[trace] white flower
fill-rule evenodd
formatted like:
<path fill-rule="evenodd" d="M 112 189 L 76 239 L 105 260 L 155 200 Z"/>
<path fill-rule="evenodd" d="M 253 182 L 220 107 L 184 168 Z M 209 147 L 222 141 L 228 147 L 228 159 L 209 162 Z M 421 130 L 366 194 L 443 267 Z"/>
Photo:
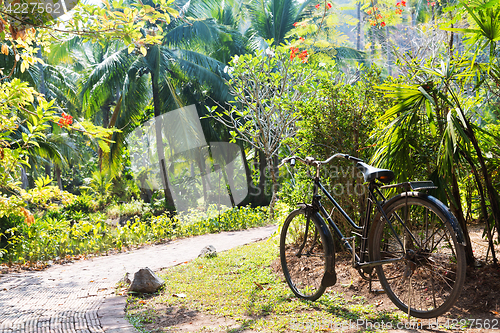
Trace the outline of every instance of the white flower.
<path fill-rule="evenodd" d="M 275 55 L 274 51 L 270 48 L 267 48 L 265 52 L 268 57 L 274 57 Z"/>

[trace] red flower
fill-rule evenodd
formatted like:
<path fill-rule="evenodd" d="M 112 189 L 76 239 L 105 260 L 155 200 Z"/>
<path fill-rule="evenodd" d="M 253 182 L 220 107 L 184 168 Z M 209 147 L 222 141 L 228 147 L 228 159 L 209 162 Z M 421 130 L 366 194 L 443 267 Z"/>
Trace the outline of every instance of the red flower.
<path fill-rule="evenodd" d="M 402 10 L 398 8 L 397 10 L 396 8 L 396 12 L 395 10 L 396 14 L 402 14 Z"/>
<path fill-rule="evenodd" d="M 73 118 L 72 116 L 67 114 L 63 112 L 62 115 L 63 116 L 59 119 L 58 124 L 61 128 L 64 126 L 68 126 L 72 124 L 73 122 Z"/>
<path fill-rule="evenodd" d="M 378 14 L 377 17 L 377 19 L 381 19 L 383 16 L 380 14 Z"/>
<path fill-rule="evenodd" d="M 327 3 L 327 8 L 329 9 L 333 8 L 332 7 L 331 3 Z"/>
<path fill-rule="evenodd" d="M 300 36 L 299 41 L 305 41 L 305 40 L 302 36 L 301 38 Z"/>
<path fill-rule="evenodd" d="M 373 7 L 374 11 L 377 11 L 378 9 L 378 7 Z"/>
<path fill-rule="evenodd" d="M 372 20 L 370 20 L 370 24 L 373 26 L 375 26 L 377 24 L 376 21 Z"/>
<path fill-rule="evenodd" d="M 290 59 L 292 60 L 296 57 L 298 52 L 299 52 L 299 49 L 296 47 L 291 47 L 290 50 L 291 50 Z"/>
<path fill-rule="evenodd" d="M 371 15 L 372 12 L 370 8 L 368 11 L 367 9 L 367 14 L 370 15 Z"/>
<path fill-rule="evenodd" d="M 320 8 L 320 4 L 318 4 L 314 6 L 316 7 L 314 8 L 319 9 Z"/>
<path fill-rule="evenodd" d="M 299 58 L 300 59 L 302 60 L 302 63 L 306 63 L 307 62 L 308 54 L 307 50 L 302 51 L 298 56 Z"/>
<path fill-rule="evenodd" d="M 385 22 L 381 22 L 380 24 L 383 28 L 384 26 L 385 28 L 386 24 Z"/>
<path fill-rule="evenodd" d="M 298 23 L 299 22 L 296 22 L 292 25 L 295 27 L 297 27 Z"/>
<path fill-rule="evenodd" d="M 406 6 L 406 1 L 404 0 L 402 0 L 401 3 L 402 6 Z"/>
<path fill-rule="evenodd" d="M 435 6 L 436 4 L 436 2 L 432 2 L 431 1 L 430 6 Z"/>
<path fill-rule="evenodd" d="M 402 6 L 401 5 L 401 3 L 399 1 L 396 5 L 396 7 Z"/>

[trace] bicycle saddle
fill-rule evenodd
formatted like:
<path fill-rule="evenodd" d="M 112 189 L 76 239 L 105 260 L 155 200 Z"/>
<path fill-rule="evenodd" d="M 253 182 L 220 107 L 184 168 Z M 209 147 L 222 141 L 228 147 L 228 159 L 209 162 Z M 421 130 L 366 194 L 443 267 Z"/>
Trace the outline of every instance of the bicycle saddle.
<path fill-rule="evenodd" d="M 390 183 L 395 177 L 393 171 L 386 169 L 379 169 L 362 162 L 358 162 L 356 165 L 357 167 L 363 174 L 365 182 L 370 182 L 376 179 L 384 183 Z"/>

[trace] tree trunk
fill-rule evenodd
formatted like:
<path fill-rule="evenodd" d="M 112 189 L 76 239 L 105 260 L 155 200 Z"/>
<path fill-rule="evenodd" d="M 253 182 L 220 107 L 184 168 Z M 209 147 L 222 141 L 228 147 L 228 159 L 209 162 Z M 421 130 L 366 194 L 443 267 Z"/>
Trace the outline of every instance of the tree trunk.
<path fill-rule="evenodd" d="M 55 175 L 55 177 L 59 188 L 62 192 L 63 188 L 61 174 L 61 170 L 59 165 L 55 165 L 55 171 L 54 169 Z"/>
<path fill-rule="evenodd" d="M 37 63 L 40 72 L 39 91 L 42 94 L 46 97 L 46 88 L 44 74 L 44 68 L 43 64 L 39 62 L 38 65 Z M 38 45 L 35 46 L 38 47 L 37 56 L 40 59 L 42 59 L 42 56 L 41 47 Z"/>
<path fill-rule="evenodd" d="M 455 173 L 455 171 L 452 171 L 452 195 L 455 203 L 451 202 L 450 208 L 457 219 L 463 232 L 466 244 L 465 248 L 466 260 L 467 264 L 472 266 L 476 262 L 472 251 L 472 247 L 470 238 L 468 230 L 461 205 L 461 200 L 460 191 Z"/>
<path fill-rule="evenodd" d="M 241 145 L 241 149 L 242 155 L 247 181 L 248 193 L 247 198 L 248 196 L 253 194 L 250 192 L 253 188 L 253 180 L 252 175 L 247 158 L 245 150 L 244 145 Z M 248 202 L 248 200 L 245 200 L 245 202 Z"/>
<path fill-rule="evenodd" d="M 51 167 L 50 163 L 45 163 L 45 167 L 44 169 L 46 176 L 51 177 Z"/>
<path fill-rule="evenodd" d="M 480 164 L 481 174 L 482 172 L 488 196 L 490 202 L 490 206 L 495 222 L 497 229 L 498 239 L 500 243 L 500 210 L 498 204 L 498 196 L 496 191 L 492 183 L 491 178 L 488 172 L 486 164 L 481 150 L 474 132 L 468 120 L 466 120 L 467 130 L 468 135 L 475 150 L 477 155 L 478 160 Z"/>
<path fill-rule="evenodd" d="M 265 175 L 267 161 L 266 163 L 265 155 L 260 149 L 259 152 L 259 181 L 260 197 L 259 202 L 262 206 L 267 200 L 265 192 L 266 178 L 266 173 Z"/>
<path fill-rule="evenodd" d="M 200 152 L 196 160 L 199 170 L 200 170 L 201 180 L 203 190 L 203 194 L 204 204 L 206 206 L 208 202 L 207 189 L 206 178 L 207 172 L 204 158 L 200 148 Z"/>
<path fill-rule="evenodd" d="M 389 76 L 392 76 L 392 57 L 390 41 L 389 37 L 390 37 L 389 27 L 387 26 L 385 27 L 386 37 L 386 48 L 387 60 L 388 72 Z"/>
<path fill-rule="evenodd" d="M 480 197 L 481 205 L 481 210 L 486 222 L 486 227 L 489 245 L 492 251 L 492 257 L 495 264 L 497 263 L 496 255 L 493 242 L 493 237 L 489 223 L 489 218 L 483 187 L 479 174 L 472 160 L 468 155 L 463 152 L 461 152 L 464 157 L 467 161 L 471 167 L 477 186 Z"/>
<path fill-rule="evenodd" d="M 171 193 L 169 188 L 168 181 L 167 170 L 165 158 L 164 148 L 162 136 L 162 123 L 158 117 L 161 115 L 161 109 L 159 95 L 159 86 L 157 73 L 151 72 L 152 87 L 153 97 L 154 111 L 155 121 L 156 141 L 157 151 L 159 162 L 159 166 L 160 174 L 162 182 L 164 189 L 165 201 L 168 209 L 172 211 L 175 210 L 175 204 Z M 155 51 L 159 52 L 159 48 L 156 46 Z"/>
<path fill-rule="evenodd" d="M 358 1 L 357 6 L 357 17 L 358 21 L 357 26 L 356 32 L 357 30 L 356 43 L 356 47 L 358 51 L 361 51 L 361 8 L 360 10 L 361 5 Z"/>
<path fill-rule="evenodd" d="M 273 157 L 271 156 L 266 156 L 267 164 L 269 169 L 272 182 L 272 196 L 271 201 L 269 205 L 269 221 L 271 222 L 274 218 L 274 207 L 275 203 L 277 200 L 277 195 L 278 185 L 276 175 L 275 168 L 273 164 Z"/>
<path fill-rule="evenodd" d="M 110 105 L 106 104 L 105 106 L 101 108 L 103 113 L 102 126 L 102 127 L 107 128 L 109 124 L 110 110 Z M 99 146 L 98 151 L 98 161 L 99 171 L 103 172 L 102 171 L 103 167 L 103 162 L 104 154 L 103 150 Z"/>
<path fill-rule="evenodd" d="M 23 166 L 21 166 L 21 188 L 25 190 L 29 187 L 29 183 L 25 167 Z"/>
<path fill-rule="evenodd" d="M 376 42 L 375 29 L 372 27 L 369 28 L 370 42 L 371 42 L 370 47 L 370 53 L 372 60 L 373 61 L 374 61 L 375 53 L 375 44 Z"/>

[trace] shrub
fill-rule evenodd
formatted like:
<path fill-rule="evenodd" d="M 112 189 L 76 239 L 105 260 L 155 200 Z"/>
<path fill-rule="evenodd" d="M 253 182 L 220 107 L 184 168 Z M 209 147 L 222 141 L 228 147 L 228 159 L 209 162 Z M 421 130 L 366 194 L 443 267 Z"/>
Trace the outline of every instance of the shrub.
<path fill-rule="evenodd" d="M 75 212 L 90 213 L 96 211 L 97 207 L 97 204 L 96 204 L 91 196 L 87 194 L 83 194 L 81 195 L 76 197 L 71 203 L 66 206 L 64 210 L 68 212 Z"/>
<path fill-rule="evenodd" d="M 106 212 L 109 218 L 115 218 L 123 216 L 129 217 L 134 216 L 142 216 L 150 211 L 149 205 L 141 201 L 137 200 L 132 200 L 134 201 L 119 204 L 115 204 L 108 208 Z"/>
<path fill-rule="evenodd" d="M 125 247 L 148 243 L 160 242 L 170 239 L 223 231 L 244 229 L 252 227 L 265 225 L 268 220 L 267 208 L 238 207 L 221 212 L 220 219 L 215 204 L 205 212 L 195 211 L 177 216 L 170 216 L 166 214 L 153 218 L 147 223 L 141 221 L 138 215 L 123 226 L 113 227 L 105 223 L 107 216 L 101 213 L 88 214 L 71 210 L 65 213 L 66 217 L 46 214 L 42 217 L 36 218 L 32 224 L 23 223 L 22 217 L 16 222 L 14 227 L 8 229 L 8 236 L 4 238 L 5 244 L 0 250 L 0 254 L 4 254 L 0 260 L 6 262 L 29 262 L 46 261 L 51 259 L 72 256 L 100 253 L 113 249 L 120 250 Z M 78 206 L 73 203 L 72 209 Z"/>

